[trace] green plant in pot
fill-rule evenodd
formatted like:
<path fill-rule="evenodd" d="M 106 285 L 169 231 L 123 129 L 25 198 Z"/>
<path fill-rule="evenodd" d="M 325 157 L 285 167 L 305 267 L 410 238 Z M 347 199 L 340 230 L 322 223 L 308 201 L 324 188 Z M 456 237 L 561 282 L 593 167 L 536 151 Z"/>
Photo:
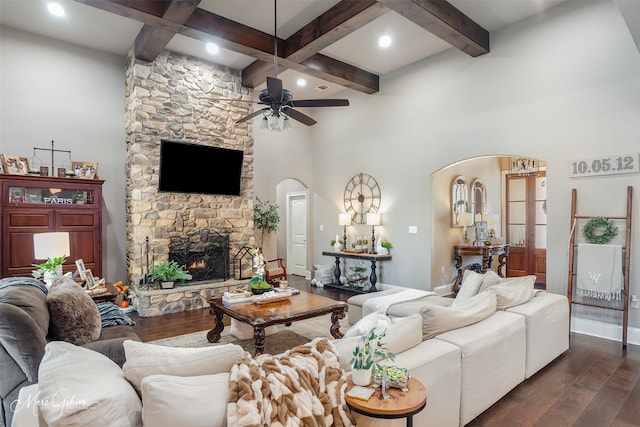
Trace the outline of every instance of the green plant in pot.
<path fill-rule="evenodd" d="M 192 275 L 185 271 L 181 265 L 174 261 L 163 261 L 162 263 L 152 268 L 148 275 L 154 281 L 160 282 L 162 288 L 167 289 L 173 287 L 175 281 L 184 281 L 192 279 Z"/>
<path fill-rule="evenodd" d="M 264 202 L 257 198 L 254 207 L 254 224 L 256 228 L 261 231 L 261 240 L 260 238 L 261 245 L 264 245 L 264 233 L 272 233 L 277 231 L 280 219 L 278 212 L 278 205 L 270 203 L 269 201 Z"/>
<path fill-rule="evenodd" d="M 370 383 L 374 368 L 378 370 L 380 366 L 376 361 L 384 359 L 394 360 L 395 355 L 387 349 L 383 340 L 386 335 L 386 329 L 382 332 L 378 334 L 374 327 L 368 333 L 359 337 L 358 343 L 354 349 L 350 363 L 352 366 L 352 379 L 355 385 L 367 386 Z"/>
<path fill-rule="evenodd" d="M 62 275 L 62 266 L 66 260 L 66 256 L 59 257 L 49 257 L 45 263 L 39 264 L 31 264 L 39 269 L 32 271 L 32 276 L 38 280 L 42 280 L 49 286 L 51 286 L 51 283 L 54 277 Z"/>

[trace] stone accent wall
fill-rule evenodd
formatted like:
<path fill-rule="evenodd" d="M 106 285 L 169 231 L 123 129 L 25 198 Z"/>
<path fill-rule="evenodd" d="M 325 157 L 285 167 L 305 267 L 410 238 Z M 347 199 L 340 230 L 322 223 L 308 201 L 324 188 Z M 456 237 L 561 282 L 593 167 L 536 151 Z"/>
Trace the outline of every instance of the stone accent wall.
<path fill-rule="evenodd" d="M 128 57 L 126 72 L 126 105 L 125 117 L 127 162 L 126 166 L 127 252 L 127 277 L 130 284 L 137 284 L 146 271 L 147 260 L 143 252 L 145 238 L 149 238 L 155 264 L 168 258 L 170 238 L 175 236 L 186 237 L 195 242 L 200 238 L 200 229 L 211 229 L 221 234 L 230 236 L 230 261 L 241 247 L 255 244 L 253 224 L 253 142 L 250 123 L 236 125 L 235 121 L 251 112 L 252 104 L 243 102 L 213 101 L 217 98 L 250 100 L 250 90 L 240 86 L 240 72 L 193 58 L 165 51 L 152 63 L 136 60 L 131 50 Z M 161 139 L 244 150 L 241 193 L 238 197 L 158 192 L 160 145 Z"/>

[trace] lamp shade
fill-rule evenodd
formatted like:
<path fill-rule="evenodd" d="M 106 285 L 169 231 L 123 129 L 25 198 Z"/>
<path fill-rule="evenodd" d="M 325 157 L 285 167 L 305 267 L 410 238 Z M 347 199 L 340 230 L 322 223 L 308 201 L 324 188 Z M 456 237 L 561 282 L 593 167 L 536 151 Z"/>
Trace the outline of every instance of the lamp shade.
<path fill-rule="evenodd" d="M 34 243 L 34 259 L 45 259 L 70 255 L 69 232 L 51 232 L 49 233 L 39 233 L 33 235 Z"/>
<path fill-rule="evenodd" d="M 458 215 L 458 223 L 463 226 L 469 226 L 473 225 L 474 221 L 473 215 L 471 213 L 467 212 L 463 212 L 459 214 Z"/>
<path fill-rule="evenodd" d="M 340 214 L 339 215 L 339 225 L 344 225 L 342 226 L 350 225 L 351 223 L 351 216 L 347 213 L 342 213 Z"/>
<path fill-rule="evenodd" d="M 381 217 L 380 213 L 375 212 L 371 212 L 366 214 L 366 223 L 367 225 L 376 226 L 381 225 Z"/>

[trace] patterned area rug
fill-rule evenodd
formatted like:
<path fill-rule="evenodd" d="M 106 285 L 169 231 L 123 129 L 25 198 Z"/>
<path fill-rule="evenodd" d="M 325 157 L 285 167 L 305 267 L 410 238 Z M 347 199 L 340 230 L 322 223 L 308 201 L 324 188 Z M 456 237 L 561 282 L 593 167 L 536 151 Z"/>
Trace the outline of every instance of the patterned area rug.
<path fill-rule="evenodd" d="M 289 327 L 282 325 L 278 325 L 278 332 L 265 337 L 265 353 L 278 354 L 294 347 L 305 343 L 316 337 L 323 337 L 332 338 L 329 330 L 331 324 L 330 315 L 323 316 L 292 323 Z M 247 351 L 253 354 L 255 350 L 254 339 L 239 339 L 230 334 L 230 327 L 226 326 L 221 335 L 221 340 L 217 343 L 209 343 L 206 337 L 208 330 L 202 331 L 154 341 L 151 343 L 171 347 L 180 347 L 187 348 L 212 346 L 229 343 L 237 344 L 243 347 Z M 341 324 L 341 332 L 345 332 L 348 328 L 348 325 L 344 319 Z"/>

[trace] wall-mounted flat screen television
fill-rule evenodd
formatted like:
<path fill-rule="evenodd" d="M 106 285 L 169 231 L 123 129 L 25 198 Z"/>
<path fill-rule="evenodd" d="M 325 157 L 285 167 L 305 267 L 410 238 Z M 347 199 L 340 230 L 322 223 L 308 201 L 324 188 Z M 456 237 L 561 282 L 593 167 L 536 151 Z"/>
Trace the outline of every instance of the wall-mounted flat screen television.
<path fill-rule="evenodd" d="M 159 186 L 159 191 L 164 192 L 196 193 L 218 195 L 240 195 L 243 158 L 243 151 L 195 144 L 162 140 L 160 151 Z"/>

